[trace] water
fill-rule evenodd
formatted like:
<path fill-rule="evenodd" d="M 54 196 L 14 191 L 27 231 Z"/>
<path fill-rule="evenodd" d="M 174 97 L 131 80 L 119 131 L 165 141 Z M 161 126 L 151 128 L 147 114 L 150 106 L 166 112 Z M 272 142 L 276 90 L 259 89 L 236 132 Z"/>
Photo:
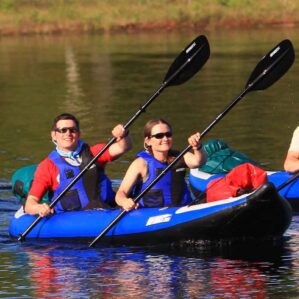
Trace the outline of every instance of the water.
<path fill-rule="evenodd" d="M 5 298 L 111 298 L 183 298 L 295 298 L 299 295 L 298 288 L 298 216 L 295 217 L 291 226 L 284 238 L 275 242 L 255 243 L 244 244 L 240 243 L 223 245 L 205 245 L 185 247 L 171 246 L 147 248 L 143 247 L 109 247 L 89 249 L 83 244 L 32 243 L 28 242 L 18 243 L 8 240 L 5 230 L 8 218 L 13 215 L 13 210 L 18 206 L 13 202 L 0 200 L 0 209 L 7 214 L 1 213 L 1 232 L 0 297 Z"/>
<path fill-rule="evenodd" d="M 298 298 L 298 216 L 294 216 L 291 226 L 282 239 L 275 242 L 252 244 L 199 245 L 190 247 L 136 248 L 127 247 L 87 249 L 84 244 L 18 243 L 10 240 L 7 231 L 9 220 L 19 205 L 10 192 L 0 188 L 0 298 L 60 298 L 107 297 L 156 298 Z M 0 186 L 8 184 L 13 171 L 22 166 L 37 162 L 46 156 L 52 148 L 49 131 L 53 117 L 65 110 L 79 116 L 84 139 L 91 144 L 109 139 L 111 128 L 119 122 L 125 123 L 160 85 L 170 65 L 182 49 L 199 33 L 186 34 L 154 35 L 141 35 L 44 37 L 4 38 L 0 44 L 0 108 Z M 296 50 L 299 41 L 296 30 L 275 31 L 254 31 L 206 33 L 211 47 L 211 57 L 202 70 L 191 80 L 180 86 L 167 88 L 136 121 L 130 129 L 134 142 L 134 149 L 107 167 L 107 172 L 117 186 L 134 155 L 142 146 L 142 127 L 147 120 L 154 117 L 163 117 L 173 124 L 176 149 L 184 149 L 187 144 L 187 136 L 196 131 L 203 131 L 225 107 L 234 98 L 241 93 L 252 71 L 262 56 L 284 38 L 290 38 Z M 293 130 L 298 124 L 296 95 L 298 87 L 296 81 L 299 64 L 295 63 L 289 72 L 274 85 L 264 91 L 250 93 L 222 120 L 207 134 L 206 138 L 222 138 L 233 148 L 244 152 L 257 161 L 268 164 L 269 169 L 281 169 Z"/>

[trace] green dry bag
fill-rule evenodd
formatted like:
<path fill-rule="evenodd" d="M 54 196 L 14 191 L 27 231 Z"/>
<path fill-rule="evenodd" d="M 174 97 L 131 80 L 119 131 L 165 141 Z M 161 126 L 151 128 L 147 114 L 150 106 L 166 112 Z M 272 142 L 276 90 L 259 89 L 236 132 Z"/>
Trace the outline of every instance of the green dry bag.
<path fill-rule="evenodd" d="M 207 157 L 207 161 L 203 166 L 199 167 L 199 170 L 209 173 L 214 174 L 219 174 L 228 172 L 237 166 L 244 163 L 250 163 L 257 166 L 257 163 L 249 158 L 244 154 L 238 151 L 235 151 L 229 148 L 227 144 L 223 140 L 213 139 L 203 144 L 203 149 L 206 153 Z"/>
<path fill-rule="evenodd" d="M 26 166 L 19 169 L 14 172 L 11 179 L 12 187 L 12 191 L 15 196 L 20 200 L 22 204 L 24 204 L 28 195 L 34 176 L 37 167 L 37 163 L 32 165 Z M 44 196 L 41 202 L 50 203 L 48 191 Z"/>

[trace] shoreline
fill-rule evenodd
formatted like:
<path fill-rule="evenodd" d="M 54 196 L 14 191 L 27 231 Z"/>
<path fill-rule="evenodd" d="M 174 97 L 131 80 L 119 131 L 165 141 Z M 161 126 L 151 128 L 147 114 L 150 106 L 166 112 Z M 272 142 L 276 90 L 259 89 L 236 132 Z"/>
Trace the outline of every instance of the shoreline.
<path fill-rule="evenodd" d="M 42 24 L 28 24 L 25 26 L 16 27 L 10 26 L 0 28 L 0 36 L 22 36 L 45 35 L 90 34 L 106 34 L 111 35 L 120 33 L 131 34 L 148 32 L 146 33 L 154 33 L 158 31 L 170 32 L 192 30 L 203 30 L 208 32 L 212 32 L 218 30 L 231 30 L 238 29 L 242 30 L 251 29 L 263 29 L 267 28 L 272 29 L 297 28 L 299 25 L 299 20 L 286 19 L 284 20 L 275 20 L 271 19 L 267 20 L 263 19 L 264 21 L 248 19 L 237 20 L 233 18 L 231 19 L 224 19 L 218 22 L 201 21 L 197 22 L 192 22 L 188 21 L 184 22 L 168 21 L 137 23 L 128 23 L 124 25 L 115 25 L 110 28 L 95 28 L 82 23 Z"/>

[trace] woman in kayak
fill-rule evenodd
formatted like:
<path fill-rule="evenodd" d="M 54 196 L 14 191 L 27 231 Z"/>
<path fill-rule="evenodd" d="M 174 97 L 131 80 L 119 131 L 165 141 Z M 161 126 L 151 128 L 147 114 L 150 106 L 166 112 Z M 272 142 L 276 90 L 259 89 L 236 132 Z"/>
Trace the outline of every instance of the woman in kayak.
<path fill-rule="evenodd" d="M 146 207 L 180 206 L 190 203 L 192 199 L 185 180 L 186 168 L 195 168 L 205 163 L 206 157 L 201 148 L 199 132 L 188 137 L 188 141 L 194 152 L 187 152 L 140 200 L 138 204 L 135 204 L 132 198 L 137 196 L 178 156 L 179 152 L 171 149 L 173 144 L 172 129 L 169 123 L 162 119 L 154 119 L 147 122 L 144 128 L 144 145 L 145 149 L 137 154 L 136 158 L 129 167 L 116 195 L 116 200 L 117 204 L 127 211 L 136 208 L 137 206 Z"/>

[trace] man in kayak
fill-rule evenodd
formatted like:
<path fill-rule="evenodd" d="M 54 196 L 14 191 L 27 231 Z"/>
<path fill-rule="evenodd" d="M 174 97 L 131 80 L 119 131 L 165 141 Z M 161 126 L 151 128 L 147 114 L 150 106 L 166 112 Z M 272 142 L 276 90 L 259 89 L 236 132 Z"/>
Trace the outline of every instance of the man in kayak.
<path fill-rule="evenodd" d="M 172 129 L 169 123 L 162 119 L 154 119 L 146 123 L 144 130 L 144 143 L 145 151 L 140 152 L 130 166 L 122 182 L 116 195 L 116 201 L 118 205 L 128 211 L 138 206 L 131 199 L 141 193 L 175 158 L 180 153 L 171 149 L 173 141 L 172 133 Z M 194 153 L 188 152 L 178 162 L 174 164 L 173 168 L 166 173 L 143 197 L 139 202 L 139 206 L 146 207 L 179 206 L 188 204 L 192 200 L 185 179 L 186 168 L 195 168 L 205 163 L 206 157 L 199 142 L 201 134 L 197 133 L 189 137 L 188 141 L 192 148 Z"/>
<path fill-rule="evenodd" d="M 50 191 L 52 201 L 63 191 L 84 168 L 95 155 L 101 151 L 105 144 L 97 144 L 93 146 L 89 146 L 80 139 L 80 129 L 79 122 L 76 117 L 68 113 L 63 113 L 54 118 L 51 133 L 51 137 L 56 147 L 37 167 L 32 185 L 24 207 L 25 212 L 33 215 L 37 214 L 42 217 L 54 212 L 47 203 L 39 203 L 46 192 Z M 116 138 L 116 142 L 109 147 L 98 159 L 57 203 L 54 208 L 56 212 L 97 208 L 113 204 L 115 195 L 110 181 L 104 172 L 104 167 L 106 163 L 115 160 L 132 147 L 131 139 L 122 125 L 117 125 L 112 131 L 112 135 Z"/>
<path fill-rule="evenodd" d="M 289 149 L 284 163 L 284 167 L 285 171 L 291 172 L 295 172 L 299 170 L 299 127 L 298 127 L 294 130 L 293 134 Z"/>

